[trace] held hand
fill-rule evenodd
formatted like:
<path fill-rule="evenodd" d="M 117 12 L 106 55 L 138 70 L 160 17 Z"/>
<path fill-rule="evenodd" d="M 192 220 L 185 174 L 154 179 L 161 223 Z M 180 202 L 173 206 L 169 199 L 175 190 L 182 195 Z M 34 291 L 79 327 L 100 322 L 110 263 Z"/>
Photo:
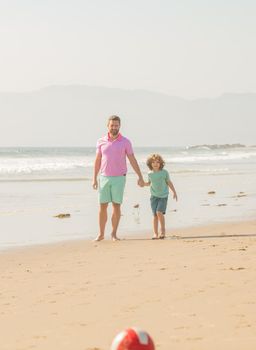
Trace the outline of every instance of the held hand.
<path fill-rule="evenodd" d="M 92 186 L 94 190 L 97 190 L 98 188 L 98 181 L 96 180 L 94 181 Z"/>
<path fill-rule="evenodd" d="M 137 183 L 140 187 L 144 187 L 144 180 L 143 179 L 139 179 L 137 182 Z"/>
<path fill-rule="evenodd" d="M 176 192 L 174 192 L 173 195 L 173 200 L 174 198 L 177 202 L 178 198 Z"/>

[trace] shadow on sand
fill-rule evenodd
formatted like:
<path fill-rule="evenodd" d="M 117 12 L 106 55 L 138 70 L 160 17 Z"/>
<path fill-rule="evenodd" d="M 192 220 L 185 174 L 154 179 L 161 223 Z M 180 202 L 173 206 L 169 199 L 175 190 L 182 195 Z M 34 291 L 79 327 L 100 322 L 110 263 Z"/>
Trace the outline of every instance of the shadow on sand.
<path fill-rule="evenodd" d="M 189 236 L 181 236 L 176 235 L 172 236 L 167 236 L 166 235 L 165 240 L 176 240 L 195 239 L 202 239 L 221 238 L 232 238 L 251 237 L 256 237 L 256 234 L 221 234 L 219 235 L 207 235 Z M 152 238 L 125 238 L 120 240 L 135 240 L 137 241 L 140 240 L 152 240 Z M 161 239 L 158 240 L 161 241 Z"/>

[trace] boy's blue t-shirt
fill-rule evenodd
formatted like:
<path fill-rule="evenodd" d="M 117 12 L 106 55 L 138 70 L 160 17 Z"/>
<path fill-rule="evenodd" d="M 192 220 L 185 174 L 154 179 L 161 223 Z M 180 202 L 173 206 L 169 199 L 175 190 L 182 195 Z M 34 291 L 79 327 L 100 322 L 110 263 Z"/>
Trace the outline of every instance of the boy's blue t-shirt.
<path fill-rule="evenodd" d="M 167 197 L 169 193 L 169 189 L 167 183 L 170 179 L 170 177 L 168 171 L 164 169 L 158 171 L 157 172 L 151 171 L 148 174 L 148 180 L 151 182 L 150 187 L 151 195 L 156 197 L 163 198 Z"/>

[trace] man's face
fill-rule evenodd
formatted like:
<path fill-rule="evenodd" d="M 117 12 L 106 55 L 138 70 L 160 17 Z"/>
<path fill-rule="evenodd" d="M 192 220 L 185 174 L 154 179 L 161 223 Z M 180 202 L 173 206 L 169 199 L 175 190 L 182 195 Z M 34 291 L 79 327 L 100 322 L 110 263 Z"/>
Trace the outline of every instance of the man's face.
<path fill-rule="evenodd" d="M 118 135 L 120 127 L 119 121 L 111 120 L 110 120 L 108 124 L 108 130 L 110 134 L 110 135 L 114 136 Z"/>

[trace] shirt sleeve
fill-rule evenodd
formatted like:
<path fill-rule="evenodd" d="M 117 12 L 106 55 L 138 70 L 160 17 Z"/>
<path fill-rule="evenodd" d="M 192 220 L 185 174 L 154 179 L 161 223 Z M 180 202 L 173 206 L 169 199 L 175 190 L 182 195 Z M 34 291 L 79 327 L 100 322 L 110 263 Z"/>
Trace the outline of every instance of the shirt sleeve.
<path fill-rule="evenodd" d="M 134 153 L 132 145 L 130 141 L 130 140 L 127 139 L 126 142 L 126 149 L 125 147 L 126 151 L 127 156 L 128 155 L 132 155 Z"/>

